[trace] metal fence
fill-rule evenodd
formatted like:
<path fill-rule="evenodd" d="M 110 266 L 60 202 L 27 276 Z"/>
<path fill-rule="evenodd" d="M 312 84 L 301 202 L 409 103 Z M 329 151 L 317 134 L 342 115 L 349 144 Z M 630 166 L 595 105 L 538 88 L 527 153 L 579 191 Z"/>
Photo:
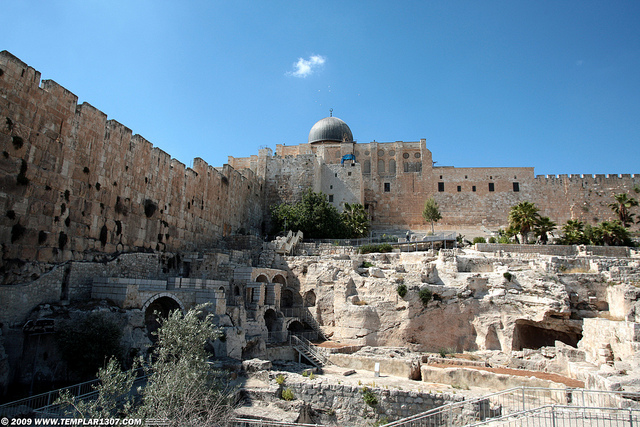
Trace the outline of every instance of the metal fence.
<path fill-rule="evenodd" d="M 262 420 L 252 419 L 246 419 L 236 418 L 232 420 L 232 426 L 235 427 L 315 427 L 320 426 L 317 424 L 307 424 L 293 423 L 277 421 Z"/>
<path fill-rule="evenodd" d="M 68 390 L 71 395 L 75 397 L 82 397 L 91 395 L 95 393 L 95 387 L 99 384 L 100 380 L 93 380 L 73 385 L 59 389 L 36 395 L 0 405 L 0 416 L 12 417 L 31 412 L 34 410 L 52 405 L 55 401 L 59 399 L 62 392 Z"/>
<path fill-rule="evenodd" d="M 499 427 L 597 427 L 601 426 L 614 427 L 633 427 L 640 426 L 640 409 L 603 408 L 549 405 L 531 410 L 518 412 L 507 416 L 468 425 L 467 427 L 486 426 Z"/>
<path fill-rule="evenodd" d="M 499 392 L 478 398 L 450 404 L 435 408 L 429 411 L 386 424 L 385 427 L 447 427 L 483 423 L 488 426 L 487 420 L 495 419 L 555 405 L 570 408 L 604 408 L 621 410 L 636 407 L 640 398 L 640 393 L 629 393 L 579 389 L 555 389 L 520 387 Z"/>

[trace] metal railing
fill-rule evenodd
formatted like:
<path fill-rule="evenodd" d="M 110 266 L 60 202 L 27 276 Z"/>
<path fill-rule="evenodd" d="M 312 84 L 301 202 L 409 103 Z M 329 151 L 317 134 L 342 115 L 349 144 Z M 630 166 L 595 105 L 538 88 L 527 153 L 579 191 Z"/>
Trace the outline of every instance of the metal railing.
<path fill-rule="evenodd" d="M 95 387 L 99 384 L 100 380 L 97 379 L 85 382 L 54 390 L 0 405 L 0 415 L 9 417 L 19 415 L 24 413 L 30 409 L 35 410 L 51 405 L 58 399 L 63 391 L 67 390 L 75 397 L 83 397 L 95 393 Z"/>
<path fill-rule="evenodd" d="M 438 232 L 433 234 L 420 235 L 416 240 L 406 241 L 404 236 L 382 236 L 354 239 L 304 239 L 303 243 L 312 243 L 317 246 L 321 244 L 330 244 L 336 246 L 361 246 L 367 244 L 388 243 L 393 246 L 397 245 L 441 241 L 455 241 L 457 236 L 457 232 Z"/>
<path fill-rule="evenodd" d="M 539 408 L 515 413 L 507 416 L 468 425 L 466 427 L 486 426 L 499 427 L 576 427 L 580 426 L 591 427 L 601 426 L 614 427 L 633 427 L 640 426 L 640 409 L 607 408 L 583 407 L 555 405 L 546 405 Z"/>
<path fill-rule="evenodd" d="M 50 417 L 59 417 L 64 415 L 64 406 L 56 402 L 60 399 L 63 392 L 68 391 L 72 397 L 78 400 L 88 400 L 94 397 L 98 394 L 97 388 L 100 383 L 99 379 L 93 380 L 69 386 L 54 390 L 44 393 L 0 405 L 0 416 L 15 417 L 32 412 Z M 134 382 L 132 388 L 133 391 L 147 379 L 147 375 L 139 375 Z"/>
<path fill-rule="evenodd" d="M 522 412 L 530 411 L 543 407 L 555 405 L 580 408 L 585 407 L 595 408 L 624 409 L 637 405 L 640 398 L 640 393 L 613 392 L 596 390 L 574 389 L 557 389 L 521 387 L 509 389 L 474 399 L 449 404 L 409 417 L 386 424 L 385 427 L 443 427 L 460 426 L 506 416 Z"/>
<path fill-rule="evenodd" d="M 232 422 L 233 427 L 316 427 L 321 425 L 315 424 L 305 424 L 266 420 L 252 419 L 234 418 Z"/>
<path fill-rule="evenodd" d="M 314 345 L 308 340 L 303 337 L 292 334 L 291 337 L 291 347 L 298 349 L 304 353 L 306 352 L 308 354 L 319 361 L 323 365 L 327 365 L 331 363 L 327 357 L 316 349 Z"/>

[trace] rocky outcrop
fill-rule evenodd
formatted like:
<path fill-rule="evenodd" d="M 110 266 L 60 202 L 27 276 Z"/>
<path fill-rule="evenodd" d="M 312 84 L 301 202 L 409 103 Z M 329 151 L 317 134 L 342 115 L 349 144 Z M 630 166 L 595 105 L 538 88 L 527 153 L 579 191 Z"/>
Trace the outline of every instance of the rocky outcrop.
<path fill-rule="evenodd" d="M 332 334 L 332 339 L 348 343 L 376 346 L 406 346 L 419 351 L 458 350 L 499 350 L 506 351 L 553 346 L 556 340 L 575 347 L 582 335 L 582 319 L 608 315 L 610 304 L 621 317 L 634 310 L 638 298 L 633 292 L 627 291 L 627 303 L 620 303 L 610 279 L 610 275 L 630 274 L 627 268 L 638 261 L 629 258 L 606 262 L 602 259 L 576 263 L 576 258 L 534 254 L 485 253 L 459 249 L 440 251 L 438 255 L 432 252 L 304 257 L 285 257 L 284 261 L 299 285 L 299 294 L 314 292 L 317 303 L 309 308 L 326 334 Z M 407 289 L 402 298 L 397 290 L 401 285 Z"/>

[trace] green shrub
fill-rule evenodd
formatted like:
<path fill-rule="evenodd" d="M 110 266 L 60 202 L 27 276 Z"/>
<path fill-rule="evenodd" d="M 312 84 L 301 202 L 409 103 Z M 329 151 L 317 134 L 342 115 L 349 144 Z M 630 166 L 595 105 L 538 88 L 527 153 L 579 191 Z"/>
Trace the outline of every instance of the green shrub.
<path fill-rule="evenodd" d="M 77 319 L 60 322 L 56 336 L 56 341 L 63 358 L 67 363 L 70 369 L 82 375 L 94 374 L 101 367 L 112 357 L 120 358 L 122 354 L 122 347 L 120 343 L 122 335 L 122 328 L 111 317 L 101 313 L 90 313 Z"/>
<path fill-rule="evenodd" d="M 497 243 L 497 239 L 496 238 L 492 236 L 492 237 L 489 238 L 488 243 L 492 243 L 493 244 Z"/>
<path fill-rule="evenodd" d="M 486 243 L 486 239 L 483 237 L 475 237 L 472 242 L 473 244 L 482 243 Z"/>
<path fill-rule="evenodd" d="M 429 302 L 432 298 L 432 293 L 429 289 L 425 288 L 422 288 L 419 293 L 419 297 L 421 300 L 424 306 L 426 307 Z"/>
<path fill-rule="evenodd" d="M 361 266 L 361 268 L 368 268 L 376 266 L 372 263 L 367 261 L 364 261 Z"/>
<path fill-rule="evenodd" d="M 295 397 L 292 390 L 289 388 L 287 388 L 283 390 L 281 396 L 283 400 L 287 401 L 291 401 L 295 399 Z"/>
<path fill-rule="evenodd" d="M 397 290 L 396 288 L 398 295 L 402 298 L 404 298 L 406 296 L 407 292 L 407 286 L 404 284 L 400 284 L 399 286 L 398 284 Z"/>
<path fill-rule="evenodd" d="M 514 276 L 514 275 L 507 271 L 508 272 L 503 273 L 503 277 L 509 281 L 511 281 Z"/>
<path fill-rule="evenodd" d="M 380 244 L 372 244 L 362 245 L 359 250 L 360 254 L 375 253 L 383 253 L 392 252 L 393 248 L 390 244 L 386 243 L 382 243 Z"/>
<path fill-rule="evenodd" d="M 362 391 L 363 395 L 363 397 L 364 403 L 373 408 L 377 406 L 378 402 L 376 395 L 372 392 L 366 387 L 363 387 Z"/>
<path fill-rule="evenodd" d="M 282 385 L 285 383 L 285 379 L 284 375 L 280 374 L 279 373 L 276 377 L 276 383 L 281 386 Z"/>

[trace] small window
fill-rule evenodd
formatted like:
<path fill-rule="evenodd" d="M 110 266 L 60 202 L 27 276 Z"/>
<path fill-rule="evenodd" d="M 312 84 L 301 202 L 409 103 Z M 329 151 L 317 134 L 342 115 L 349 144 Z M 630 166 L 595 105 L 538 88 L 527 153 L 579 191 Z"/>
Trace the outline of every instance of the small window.
<path fill-rule="evenodd" d="M 438 190 L 439 192 L 443 192 L 445 191 L 444 186 L 444 182 L 439 182 L 438 185 Z"/>
<path fill-rule="evenodd" d="M 348 172 L 348 176 L 351 176 L 352 174 L 352 172 Z"/>
<path fill-rule="evenodd" d="M 472 186 L 472 192 L 476 192 L 476 186 Z"/>
<path fill-rule="evenodd" d="M 494 192 L 495 190 L 494 183 L 489 183 L 488 186 L 489 192 Z"/>
<path fill-rule="evenodd" d="M 457 186 L 457 192 L 461 192 L 461 186 Z"/>
<path fill-rule="evenodd" d="M 334 197 L 333 195 L 329 195 L 328 198 L 330 203 L 332 203 L 334 201 Z"/>
<path fill-rule="evenodd" d="M 333 189 L 333 185 L 330 185 L 330 189 Z"/>
<path fill-rule="evenodd" d="M 390 183 L 384 183 L 384 192 L 390 192 Z"/>
<path fill-rule="evenodd" d="M 443 177 L 444 176 L 440 175 L 440 179 L 443 179 Z"/>
<path fill-rule="evenodd" d="M 469 176 L 465 175 L 465 179 L 468 179 L 468 177 Z"/>
<path fill-rule="evenodd" d="M 335 173 L 335 177 L 337 177 L 337 173 Z"/>
<path fill-rule="evenodd" d="M 515 192 L 519 192 L 519 183 L 517 182 L 513 182 L 513 191 Z"/>

